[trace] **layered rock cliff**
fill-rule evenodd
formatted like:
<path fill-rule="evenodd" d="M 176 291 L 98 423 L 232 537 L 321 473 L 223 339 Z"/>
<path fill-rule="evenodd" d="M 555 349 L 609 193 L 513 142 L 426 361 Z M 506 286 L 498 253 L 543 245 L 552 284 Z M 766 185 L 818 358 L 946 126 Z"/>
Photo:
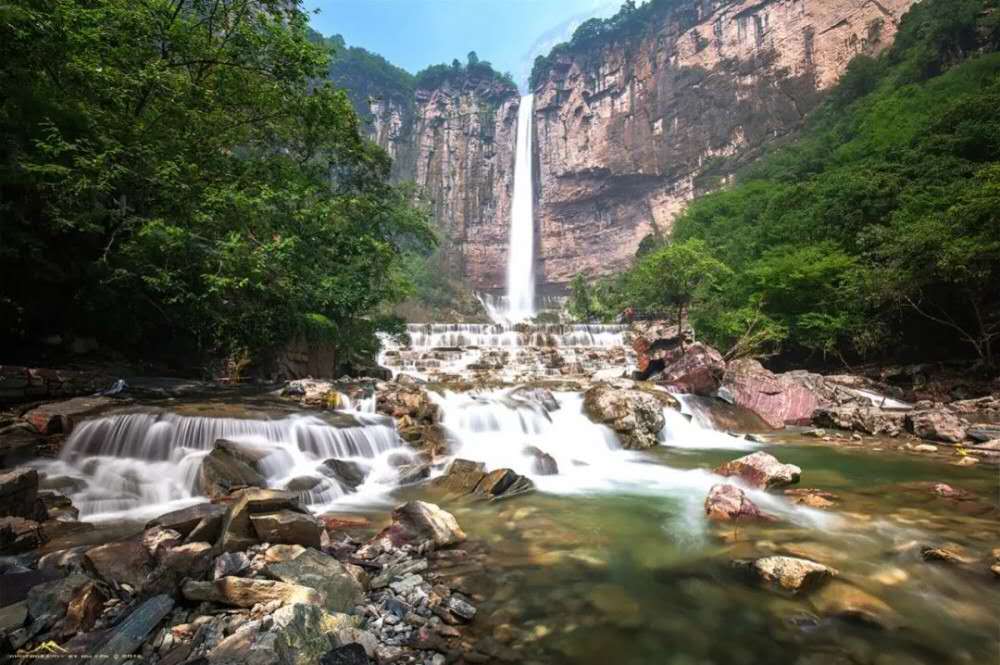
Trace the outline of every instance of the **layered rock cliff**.
<path fill-rule="evenodd" d="M 609 35 L 596 48 L 556 50 L 535 75 L 536 223 L 539 250 L 536 271 L 542 283 L 562 285 L 580 271 L 594 275 L 624 269 L 645 235 L 668 233 L 674 218 L 694 195 L 718 185 L 735 167 L 755 157 L 766 144 L 795 130 L 857 54 L 875 54 L 891 44 L 901 17 L 915 0 L 680 0 L 653 5 L 639 30 L 624 36 Z"/>

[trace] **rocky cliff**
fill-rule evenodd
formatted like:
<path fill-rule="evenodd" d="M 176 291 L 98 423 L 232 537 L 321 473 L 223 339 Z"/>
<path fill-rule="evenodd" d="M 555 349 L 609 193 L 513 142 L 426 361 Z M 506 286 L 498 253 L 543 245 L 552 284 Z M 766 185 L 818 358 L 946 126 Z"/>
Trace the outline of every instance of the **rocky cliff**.
<path fill-rule="evenodd" d="M 875 54 L 891 44 L 901 17 L 915 0 L 680 0 L 655 3 L 635 11 L 645 12 L 640 28 L 625 35 L 606 34 L 595 47 L 557 49 L 535 73 L 536 229 L 540 251 L 536 272 L 544 284 L 563 284 L 581 270 L 594 276 L 624 268 L 645 235 L 668 233 L 673 220 L 693 196 L 719 184 L 737 166 L 755 157 L 767 143 L 795 130 L 857 54 Z"/>

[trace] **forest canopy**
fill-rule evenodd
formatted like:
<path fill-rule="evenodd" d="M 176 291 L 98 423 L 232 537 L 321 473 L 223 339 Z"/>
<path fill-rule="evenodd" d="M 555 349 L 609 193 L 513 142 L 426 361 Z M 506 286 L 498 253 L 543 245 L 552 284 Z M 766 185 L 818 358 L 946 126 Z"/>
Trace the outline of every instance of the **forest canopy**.
<path fill-rule="evenodd" d="M 368 348 L 385 305 L 404 297 L 410 289 L 399 268 L 402 249 L 434 244 L 425 213 L 413 207 L 407 194 L 389 184 L 389 156 L 364 138 L 346 92 L 326 82 L 331 45 L 315 43 L 300 3 L 283 0 L 237 0 L 221 3 L 198 0 L 93 0 L 28 0 L 0 6 L 0 238 L 0 313 L 6 350 L 30 345 L 46 335 L 92 336 L 114 349 L 164 358 L 170 356 L 191 367 L 206 357 L 262 357 L 297 335 L 321 335 L 334 340 L 347 360 L 353 349 Z"/>

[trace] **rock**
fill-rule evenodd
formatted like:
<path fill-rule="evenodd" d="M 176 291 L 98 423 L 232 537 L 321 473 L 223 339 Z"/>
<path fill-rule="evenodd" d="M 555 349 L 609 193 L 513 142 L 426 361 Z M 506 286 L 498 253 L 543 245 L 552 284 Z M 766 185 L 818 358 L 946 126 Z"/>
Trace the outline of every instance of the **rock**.
<path fill-rule="evenodd" d="M 91 578 L 83 574 L 75 573 L 62 578 L 36 585 L 29 590 L 26 597 L 28 615 L 33 621 L 46 616 L 54 619 L 64 616 L 68 606 L 79 590 L 92 582 Z"/>
<path fill-rule="evenodd" d="M 275 563 L 292 560 L 296 558 L 306 551 L 306 548 L 299 545 L 291 545 L 279 544 L 270 546 L 264 553 L 264 558 L 267 563 Z"/>
<path fill-rule="evenodd" d="M 485 464 L 463 459 L 455 459 L 449 465 L 444 474 L 433 480 L 432 485 L 457 495 L 471 494 L 485 475 Z"/>
<path fill-rule="evenodd" d="M 175 595 L 182 582 L 187 578 L 201 578 L 212 566 L 213 548 L 211 544 L 206 542 L 192 542 L 165 549 L 160 552 L 159 564 L 155 570 L 149 575 L 143 588 L 144 593 L 167 593 L 171 595 Z"/>
<path fill-rule="evenodd" d="M 50 520 L 75 521 L 79 518 L 79 510 L 73 506 L 71 499 L 61 494 L 50 491 L 42 491 L 38 493 L 38 499 L 44 508 Z"/>
<path fill-rule="evenodd" d="M 99 546 L 87 550 L 84 558 L 86 563 L 103 579 L 108 582 L 125 583 L 138 590 L 142 588 L 147 576 L 153 569 L 154 561 L 140 539 L 133 539 Z"/>
<path fill-rule="evenodd" d="M 354 626 L 351 618 L 341 615 L 332 615 L 313 605 L 298 603 L 286 605 L 273 613 L 271 631 L 277 633 L 286 646 L 289 652 L 293 654 L 290 665 L 313 665 L 330 651 L 332 636 L 336 640 L 339 633 Z"/>
<path fill-rule="evenodd" d="M 376 411 L 400 419 L 407 418 L 411 423 L 432 425 L 440 421 L 440 409 L 430 398 L 425 389 L 416 383 L 401 384 L 402 376 L 394 383 L 387 384 L 377 393 L 376 404 Z"/>
<path fill-rule="evenodd" d="M 540 387 L 522 386 L 509 391 L 508 396 L 518 401 L 527 403 L 538 407 L 543 411 L 547 413 L 556 411 L 560 408 L 560 404 L 550 390 Z"/>
<path fill-rule="evenodd" d="M 715 469 L 715 473 L 724 476 L 736 476 L 749 486 L 761 489 L 765 489 L 798 483 L 801 473 L 801 469 L 793 465 L 780 463 L 775 457 L 763 451 L 759 451 L 724 464 Z"/>
<path fill-rule="evenodd" d="M 810 597 L 813 606 L 823 616 L 855 620 L 880 628 L 893 628 L 899 625 L 900 619 L 898 614 L 883 601 L 849 584 L 835 580 L 825 585 L 816 593 Z"/>
<path fill-rule="evenodd" d="M 933 453 L 938 451 L 938 447 L 930 444 L 918 444 L 908 448 L 914 452 L 929 453 Z"/>
<path fill-rule="evenodd" d="M 584 411 L 592 421 L 609 426 L 617 433 L 623 447 L 627 449 L 642 449 L 654 447 L 658 444 L 658 435 L 664 425 L 663 406 L 655 397 L 639 390 L 619 389 L 607 384 L 598 384 L 587 391 L 584 396 Z"/>
<path fill-rule="evenodd" d="M 75 425 L 85 419 L 96 415 L 108 409 L 116 404 L 115 400 L 108 397 L 79 397 L 68 400 L 46 404 L 28 411 L 23 417 L 33 425 L 38 432 L 45 435 L 62 433 L 69 434 Z"/>
<path fill-rule="evenodd" d="M 705 502 L 705 513 L 711 521 L 745 521 L 766 520 L 770 518 L 762 513 L 756 505 L 747 497 L 743 491 L 734 485 L 726 484 L 718 484 L 711 487 Z"/>
<path fill-rule="evenodd" d="M 263 542 L 283 544 L 295 544 L 307 547 L 320 548 L 325 525 L 313 516 L 289 510 L 282 510 L 269 513 L 262 513 L 250 515 L 250 521 L 259 538 Z"/>
<path fill-rule="evenodd" d="M 182 596 L 188 600 L 211 602 L 238 607 L 250 608 L 259 603 L 278 601 L 284 604 L 304 603 L 309 604 L 322 605 L 324 600 L 319 592 L 311 588 L 271 580 L 243 578 L 230 576 L 212 582 L 191 580 L 182 585 Z"/>
<path fill-rule="evenodd" d="M 933 563 L 942 563 L 954 565 L 972 563 L 972 560 L 952 548 L 924 546 L 920 552 L 922 560 Z"/>
<path fill-rule="evenodd" d="M 289 584 L 313 588 L 322 594 L 325 599 L 323 606 L 328 612 L 348 612 L 363 599 L 364 589 L 357 579 L 358 571 L 350 572 L 346 565 L 333 558 L 314 549 L 308 549 L 300 555 L 287 561 L 270 564 L 265 567 L 264 572 L 270 577 Z"/>
<path fill-rule="evenodd" d="M 417 547 L 436 548 L 445 547 L 463 542 L 466 537 L 453 515 L 433 504 L 420 501 L 411 501 L 393 510 L 392 523 L 376 536 L 358 553 L 363 556 L 384 551 L 389 551 L 407 544 Z"/>
<path fill-rule="evenodd" d="M 534 484 L 528 479 L 509 469 L 504 468 L 495 470 L 484 475 L 472 493 L 493 499 L 507 498 L 530 492 L 534 489 Z"/>
<path fill-rule="evenodd" d="M 179 545 L 182 540 L 182 535 L 178 531 L 158 526 L 144 530 L 142 541 L 144 546 L 152 557 L 158 558 L 158 553 Z"/>
<path fill-rule="evenodd" d="M 38 501 L 38 490 L 39 480 L 38 473 L 35 469 L 19 468 L 0 474 L 0 517 L 19 517 L 31 520 L 42 521 L 47 518 L 47 513 Z"/>
<path fill-rule="evenodd" d="M 832 506 L 837 498 L 834 494 L 817 489 L 807 488 L 789 489 L 784 490 L 784 495 L 790 499 L 794 503 L 813 508 L 826 508 Z"/>
<path fill-rule="evenodd" d="M 41 436 L 27 423 L 18 423 L 10 426 L 0 428 L 0 468 L 10 468 L 29 461 L 36 457 L 39 446 L 45 443 L 45 439 Z"/>
<path fill-rule="evenodd" d="M 810 423 L 816 408 L 827 405 L 822 393 L 823 377 L 805 372 L 790 372 L 782 374 L 775 374 L 764 368 L 758 361 L 748 358 L 741 358 L 728 363 L 719 391 L 719 397 L 757 413 L 770 427 L 779 429 L 787 425 L 806 425 Z"/>
<path fill-rule="evenodd" d="M 766 584 L 776 586 L 787 591 L 796 592 L 808 591 L 817 587 L 831 577 L 837 575 L 837 571 L 816 562 L 807 559 L 787 556 L 770 556 L 754 560 L 749 567 L 755 577 Z"/>
<path fill-rule="evenodd" d="M 555 475 L 559 474 L 558 465 L 555 458 L 534 446 L 529 446 L 524 449 L 525 454 L 531 455 L 534 459 L 532 463 L 532 473 L 539 475 Z"/>
<path fill-rule="evenodd" d="M 94 582 L 90 582 L 75 591 L 67 606 L 66 618 L 62 627 L 62 634 L 68 635 L 91 630 L 104 609 L 104 605 L 109 599 L 108 595 Z"/>
<path fill-rule="evenodd" d="M 725 361 L 718 351 L 699 342 L 695 342 L 664 358 L 663 370 L 648 376 L 673 392 L 709 396 L 714 395 L 719 387 L 725 371 Z"/>
<path fill-rule="evenodd" d="M 446 606 L 450 612 L 464 622 L 469 622 L 473 620 L 477 612 L 476 608 L 457 594 L 453 594 L 446 600 Z"/>
<path fill-rule="evenodd" d="M 19 602 L 0 607 L 0 635 L 16 630 L 24 626 L 28 617 L 28 607 L 27 602 L 23 600 Z"/>
<path fill-rule="evenodd" d="M 244 550 L 258 542 L 259 537 L 250 520 L 251 515 L 286 510 L 307 514 L 298 502 L 296 493 L 259 489 L 246 489 L 236 493 L 234 502 L 228 509 L 223 519 L 217 544 L 220 552 Z"/>
<path fill-rule="evenodd" d="M 217 580 L 223 577 L 233 576 L 238 574 L 249 568 L 251 563 L 249 558 L 244 552 L 228 552 L 220 555 L 215 559 L 213 569 L 213 579 Z"/>
<path fill-rule="evenodd" d="M 159 526 L 179 532 L 184 538 L 191 540 L 192 532 L 198 532 L 193 540 L 213 542 L 218 538 L 226 511 L 226 506 L 217 504 L 205 503 L 166 513 L 145 524 L 147 529 Z"/>
<path fill-rule="evenodd" d="M 123 655 L 132 654 L 143 644 L 154 630 L 172 610 L 174 606 L 174 600 L 166 595 L 158 595 L 148 599 L 132 612 L 129 616 L 112 630 L 110 635 L 103 645 L 94 651 L 92 655 L 100 662 L 106 657 L 119 660 Z"/>
<path fill-rule="evenodd" d="M 944 410 L 926 410 L 908 414 L 906 418 L 907 429 L 920 438 L 951 443 L 962 442 L 966 437 L 966 431 L 962 422 L 956 415 Z"/>
<path fill-rule="evenodd" d="M 397 467 L 398 479 L 399 484 L 404 485 L 417 483 L 429 478 L 431 469 L 431 464 L 427 463 L 417 463 L 413 464 L 405 464 Z"/>
<path fill-rule="evenodd" d="M 664 321 L 638 321 L 631 324 L 632 346 L 637 355 L 637 369 L 641 376 L 650 376 L 665 365 L 664 358 L 675 352 L 685 345 L 694 342 L 693 330 L 688 325 L 680 326 Z"/>
<path fill-rule="evenodd" d="M 199 491 L 203 494 L 212 498 L 223 498 L 234 490 L 246 487 L 266 487 L 266 480 L 257 464 L 267 453 L 249 445 L 221 439 L 216 441 L 213 450 L 202 461 L 199 469 L 197 483 Z"/>
<path fill-rule="evenodd" d="M 314 476 L 299 476 L 289 481 L 284 488 L 287 491 L 299 493 L 309 492 L 318 486 L 322 481 L 322 479 Z"/>
<path fill-rule="evenodd" d="M 325 461 L 321 468 L 328 476 L 332 478 L 342 487 L 345 492 L 353 492 L 364 482 L 365 474 L 361 466 L 356 462 L 332 458 Z"/>
<path fill-rule="evenodd" d="M 975 424 L 966 429 L 967 436 L 978 443 L 984 443 L 996 440 L 1000 440 L 1000 426 L 991 424 Z"/>
<path fill-rule="evenodd" d="M 45 540 L 39 522 L 19 517 L 2 517 L 0 521 L 0 554 L 16 554 L 26 552 L 38 548 Z"/>
<path fill-rule="evenodd" d="M 509 497 L 528 492 L 534 489 L 534 483 L 510 469 L 499 469 L 486 473 L 484 464 L 462 459 L 455 459 L 451 463 L 445 473 L 431 482 L 432 487 L 453 496 L 469 496 L 492 499 Z"/>
<path fill-rule="evenodd" d="M 343 646 L 331 650 L 320 659 L 320 665 L 371 665 L 371 661 L 362 645 L 358 643 L 350 643 Z"/>
<path fill-rule="evenodd" d="M 822 406 L 813 411 L 812 420 L 815 425 L 865 433 L 874 436 L 897 436 L 905 430 L 906 414 L 898 411 L 884 410 L 876 407 L 851 404 L 838 406 Z"/>

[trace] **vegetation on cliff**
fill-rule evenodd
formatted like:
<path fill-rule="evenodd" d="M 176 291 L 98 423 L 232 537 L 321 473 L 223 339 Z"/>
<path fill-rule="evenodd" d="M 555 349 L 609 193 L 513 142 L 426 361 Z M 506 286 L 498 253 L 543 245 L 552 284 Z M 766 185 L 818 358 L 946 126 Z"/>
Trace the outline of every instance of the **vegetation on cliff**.
<path fill-rule="evenodd" d="M 775 151 L 738 176 L 736 185 L 696 200 L 676 222 L 671 243 L 699 242 L 730 270 L 697 300 L 690 311 L 700 330 L 713 343 L 741 354 L 783 352 L 795 356 L 847 358 L 886 354 L 887 349 L 927 358 L 970 350 L 982 364 L 994 365 L 993 342 L 1000 332 L 1000 176 L 1000 55 L 994 52 L 1000 42 L 1000 18 L 996 0 L 930 1 L 919 4 L 904 17 L 895 45 L 878 59 L 856 57 L 842 80 L 796 141 Z M 607 316 L 630 304 L 651 305 L 636 288 L 639 276 L 664 284 L 653 265 L 660 250 L 646 250 L 629 274 L 608 280 L 589 296 L 595 312 Z"/>
<path fill-rule="evenodd" d="M 161 358 L 171 351 L 192 362 L 205 357 L 256 357 L 301 333 L 333 337 L 344 352 L 370 341 L 380 308 L 408 292 L 400 267 L 402 248 L 432 243 L 425 215 L 388 181 L 390 158 L 364 138 L 345 92 L 321 81 L 328 68 L 328 53 L 310 41 L 306 20 L 297 2 L 249 0 L 219 3 L 178 0 L 76 2 L 53 0 L 5 5 L 0 26 L 0 152 L 0 315 L 6 323 L 2 338 L 8 352 L 50 334 L 94 336 L 113 348 Z"/>

